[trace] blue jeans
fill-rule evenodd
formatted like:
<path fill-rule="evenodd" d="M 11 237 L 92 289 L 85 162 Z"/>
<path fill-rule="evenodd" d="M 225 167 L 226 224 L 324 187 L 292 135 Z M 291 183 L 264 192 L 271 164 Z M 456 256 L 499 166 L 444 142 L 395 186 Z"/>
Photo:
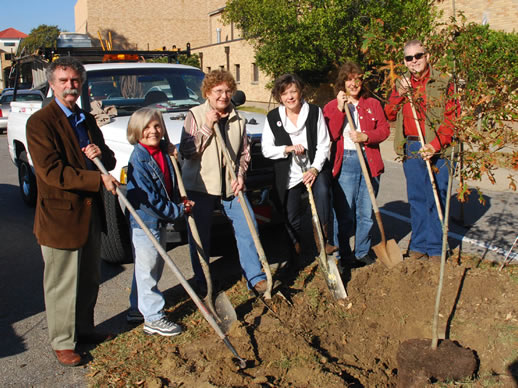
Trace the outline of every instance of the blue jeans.
<path fill-rule="evenodd" d="M 354 235 L 355 239 L 354 255 L 358 260 L 367 255 L 371 247 L 371 237 L 370 233 L 373 225 L 372 210 L 372 205 L 367 186 L 361 168 L 356 150 L 344 150 L 344 155 L 340 174 L 333 183 L 334 233 L 334 237 L 335 245 L 339 245 L 339 253 L 341 258 L 346 258 L 352 255 L 349 243 L 350 237 Z M 375 177 L 370 179 L 376 196 L 379 188 L 379 177 Z"/>
<path fill-rule="evenodd" d="M 213 211 L 221 204 L 225 215 L 231 221 L 235 236 L 238 250 L 240 263 L 249 288 L 253 287 L 260 281 L 266 279 L 261 266 L 255 245 L 242 209 L 237 196 L 226 200 L 221 197 L 199 192 L 189 191 L 188 198 L 195 202 L 192 212 L 205 254 L 210 258 L 210 242 Z M 205 280 L 196 249 L 190 230 L 189 231 L 189 240 L 191 260 L 195 276 L 195 280 L 201 284 L 205 284 Z M 251 216 L 257 231 L 257 224 L 250 204 L 244 195 Z"/>
<path fill-rule="evenodd" d="M 163 296 L 157 286 L 162 274 L 164 266 L 164 261 L 144 231 L 140 227 L 132 228 L 132 236 L 133 254 L 135 259 L 133 280 L 130 295 L 130 309 L 135 310 L 139 310 L 142 314 L 146 322 L 151 322 L 160 319 L 165 315 L 163 311 L 165 301 Z M 159 230 L 151 228 L 151 232 L 163 247 L 165 244 L 165 227 Z"/>
<path fill-rule="evenodd" d="M 408 141 L 405 147 L 406 151 L 406 156 L 403 165 L 407 186 L 407 194 L 410 207 L 411 227 L 412 231 L 411 240 L 409 247 L 410 250 L 428 254 L 430 256 L 436 256 L 441 255 L 442 247 L 442 227 L 437 212 L 433 192 L 425 162 L 417 153 L 421 147 L 421 143 L 416 141 Z M 444 210 L 444 206 L 447 193 L 448 177 L 448 171 L 447 160 L 435 157 L 431 161 L 442 209 Z"/>

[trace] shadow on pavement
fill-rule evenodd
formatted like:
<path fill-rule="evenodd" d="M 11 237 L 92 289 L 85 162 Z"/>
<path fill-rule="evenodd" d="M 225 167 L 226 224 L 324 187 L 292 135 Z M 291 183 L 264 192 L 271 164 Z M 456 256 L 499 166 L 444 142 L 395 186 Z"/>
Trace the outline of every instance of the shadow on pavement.
<path fill-rule="evenodd" d="M 46 319 L 44 315 L 36 321 L 28 322 L 15 331 L 12 325 L 45 311 L 43 292 L 43 261 L 40 248 L 33 233 L 34 208 L 27 207 L 22 200 L 17 186 L 0 183 L 0 235 L 4 237 L 0 253 L 0 263 L 2 267 L 0 274 L 0 294 L 2 298 L 0 304 L 0 328 L 3 344 L 0 348 L 0 358 L 6 357 L 21 353 L 27 350 L 25 339 L 29 332 L 36 328 L 40 331 L 42 325 L 46 330 Z M 102 264 L 102 283 L 118 275 L 124 268 L 114 266 L 108 267 Z"/>

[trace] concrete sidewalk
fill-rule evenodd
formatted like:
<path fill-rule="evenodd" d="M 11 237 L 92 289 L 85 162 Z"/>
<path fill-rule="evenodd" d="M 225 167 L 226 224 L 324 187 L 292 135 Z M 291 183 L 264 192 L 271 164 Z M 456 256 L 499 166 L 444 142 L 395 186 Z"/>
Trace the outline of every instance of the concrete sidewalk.
<path fill-rule="evenodd" d="M 482 181 L 467 181 L 469 187 L 474 189 L 479 188 L 481 191 L 488 190 L 500 192 L 505 192 L 516 193 L 516 191 L 511 190 L 509 187 L 509 181 L 507 177 L 512 174 L 518 180 L 518 171 L 514 171 L 506 168 L 500 168 L 495 171 L 495 184 L 492 184 L 486 176 L 483 176 Z M 380 144 L 380 148 L 383 160 L 386 161 L 395 162 L 397 158 L 393 145 L 394 133 L 394 129 L 391 127 L 391 134 L 389 138 Z"/>

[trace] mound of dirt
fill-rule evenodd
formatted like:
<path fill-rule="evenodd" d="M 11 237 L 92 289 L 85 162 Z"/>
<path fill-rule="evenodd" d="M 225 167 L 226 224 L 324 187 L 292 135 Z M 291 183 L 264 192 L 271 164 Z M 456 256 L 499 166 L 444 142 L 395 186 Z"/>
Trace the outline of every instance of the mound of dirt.
<path fill-rule="evenodd" d="M 249 299 L 243 293 L 244 283 L 240 282 L 227 292 L 234 299 L 239 320 L 231 329 L 228 337 L 240 356 L 248 361 L 246 370 L 238 370 L 230 352 L 197 312 L 185 318 L 186 309 L 193 311 L 192 303 L 185 301 L 182 306 L 172 307 L 171 314 L 177 319 L 182 316 L 186 333 L 173 339 L 143 336 L 141 328 L 120 336 L 115 340 L 96 349 L 91 367 L 91 384 L 154 386 L 239 387 L 394 387 L 398 385 L 397 351 L 401 343 L 409 339 L 432 338 L 432 323 L 440 265 L 425 261 L 407 260 L 390 270 L 379 263 L 346 272 L 343 277 L 349 297 L 342 301 L 333 300 L 315 263 L 303 269 L 294 280 L 281 289 L 284 296 L 274 295 L 267 308 L 259 299 Z M 461 264 L 452 261 L 447 263 L 439 319 L 440 338 L 447 338 L 475 352 L 479 362 L 477 374 L 470 381 L 493 386 L 512 387 L 518 380 L 518 268 L 508 268 L 500 272 L 494 267 L 478 268 L 470 259 Z"/>

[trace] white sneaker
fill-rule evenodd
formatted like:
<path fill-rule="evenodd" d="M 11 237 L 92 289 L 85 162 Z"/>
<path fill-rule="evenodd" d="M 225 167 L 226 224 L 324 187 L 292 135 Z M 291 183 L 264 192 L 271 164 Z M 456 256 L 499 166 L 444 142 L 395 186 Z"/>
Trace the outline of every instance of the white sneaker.
<path fill-rule="evenodd" d="M 144 326 L 144 332 L 148 334 L 158 334 L 164 336 L 175 336 L 181 334 L 183 330 L 181 327 L 173 322 L 169 321 L 166 317 L 162 317 L 161 319 L 150 322 L 145 321 Z"/>

